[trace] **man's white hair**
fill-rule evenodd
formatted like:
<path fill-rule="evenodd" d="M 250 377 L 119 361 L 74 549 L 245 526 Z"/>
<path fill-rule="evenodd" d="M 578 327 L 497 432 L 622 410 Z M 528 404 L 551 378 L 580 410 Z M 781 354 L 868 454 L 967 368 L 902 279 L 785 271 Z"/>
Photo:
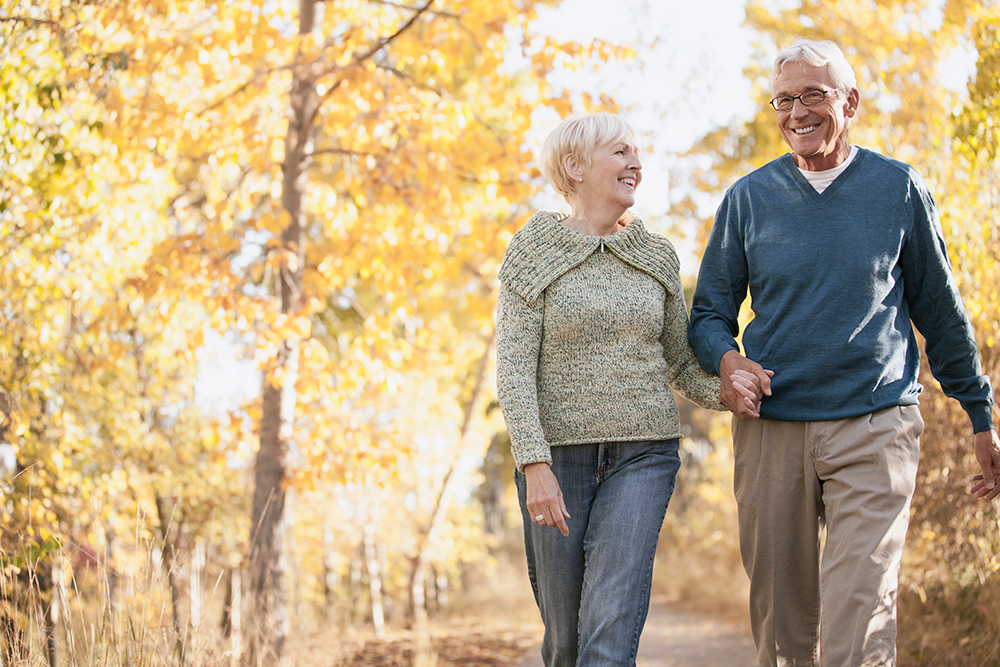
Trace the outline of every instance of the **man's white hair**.
<path fill-rule="evenodd" d="M 830 41 L 815 41 L 803 39 L 795 42 L 779 52 L 775 58 L 773 69 L 769 79 L 769 87 L 772 95 L 776 94 L 774 88 L 776 79 L 780 74 L 785 64 L 797 62 L 805 62 L 816 67 L 827 66 L 833 84 L 837 89 L 846 94 L 857 87 L 857 78 L 841 49 L 834 43 Z"/>

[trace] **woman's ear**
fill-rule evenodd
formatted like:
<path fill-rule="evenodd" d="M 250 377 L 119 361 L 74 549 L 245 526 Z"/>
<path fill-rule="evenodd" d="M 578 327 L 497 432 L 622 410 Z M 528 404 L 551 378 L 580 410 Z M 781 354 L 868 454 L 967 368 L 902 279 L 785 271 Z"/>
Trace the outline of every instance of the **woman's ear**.
<path fill-rule="evenodd" d="M 572 181 L 581 181 L 584 172 L 584 168 L 572 153 L 567 153 L 563 159 L 564 169 Z"/>

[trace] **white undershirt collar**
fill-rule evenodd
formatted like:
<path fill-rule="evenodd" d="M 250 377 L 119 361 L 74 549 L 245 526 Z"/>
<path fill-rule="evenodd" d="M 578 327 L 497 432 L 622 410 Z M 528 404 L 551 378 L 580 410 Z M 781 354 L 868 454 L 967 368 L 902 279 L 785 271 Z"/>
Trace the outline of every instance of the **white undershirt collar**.
<path fill-rule="evenodd" d="M 800 168 L 798 169 L 820 194 L 842 173 L 843 173 L 855 158 L 858 152 L 858 146 L 852 146 L 848 158 L 843 161 L 840 165 L 831 169 L 819 171 L 811 171 Z"/>

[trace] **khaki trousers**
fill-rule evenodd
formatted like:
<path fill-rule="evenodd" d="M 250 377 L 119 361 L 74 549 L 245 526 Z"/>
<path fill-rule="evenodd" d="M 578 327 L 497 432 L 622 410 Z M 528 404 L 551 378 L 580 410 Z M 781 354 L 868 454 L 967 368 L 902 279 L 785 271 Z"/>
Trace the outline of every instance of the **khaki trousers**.
<path fill-rule="evenodd" d="M 875 667 L 895 664 L 897 582 L 918 463 L 922 420 L 917 406 L 900 406 L 851 419 L 810 422 L 733 419 L 735 461 L 734 484 L 739 513 L 739 536 L 744 567 L 750 579 L 750 616 L 760 667 Z M 822 529 L 827 531 L 821 555 Z"/>

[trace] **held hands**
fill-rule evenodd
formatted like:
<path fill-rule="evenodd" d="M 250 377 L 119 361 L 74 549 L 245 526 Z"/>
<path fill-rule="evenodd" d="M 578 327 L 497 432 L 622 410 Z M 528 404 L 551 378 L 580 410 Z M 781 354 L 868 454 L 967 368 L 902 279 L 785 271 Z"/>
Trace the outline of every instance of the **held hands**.
<path fill-rule="evenodd" d="M 764 395 L 771 396 L 771 385 L 770 378 L 774 375 L 773 371 L 764 369 L 761 365 L 732 350 L 723 355 L 720 363 L 719 374 L 721 382 L 720 401 L 735 414 L 742 419 L 750 419 L 759 418 L 760 401 Z"/>
<path fill-rule="evenodd" d="M 992 500 L 1000 494 L 1000 438 L 995 430 L 979 432 L 975 434 L 975 455 L 982 469 L 981 473 L 974 475 L 973 481 L 978 482 L 970 491 L 975 497 L 981 499 Z"/>
<path fill-rule="evenodd" d="M 568 536 L 569 532 L 565 519 L 570 517 L 565 504 L 562 493 L 557 480 L 548 463 L 535 463 L 524 466 L 524 473 L 526 477 L 527 489 L 526 506 L 532 521 L 542 526 L 556 527 L 564 536 Z"/>

